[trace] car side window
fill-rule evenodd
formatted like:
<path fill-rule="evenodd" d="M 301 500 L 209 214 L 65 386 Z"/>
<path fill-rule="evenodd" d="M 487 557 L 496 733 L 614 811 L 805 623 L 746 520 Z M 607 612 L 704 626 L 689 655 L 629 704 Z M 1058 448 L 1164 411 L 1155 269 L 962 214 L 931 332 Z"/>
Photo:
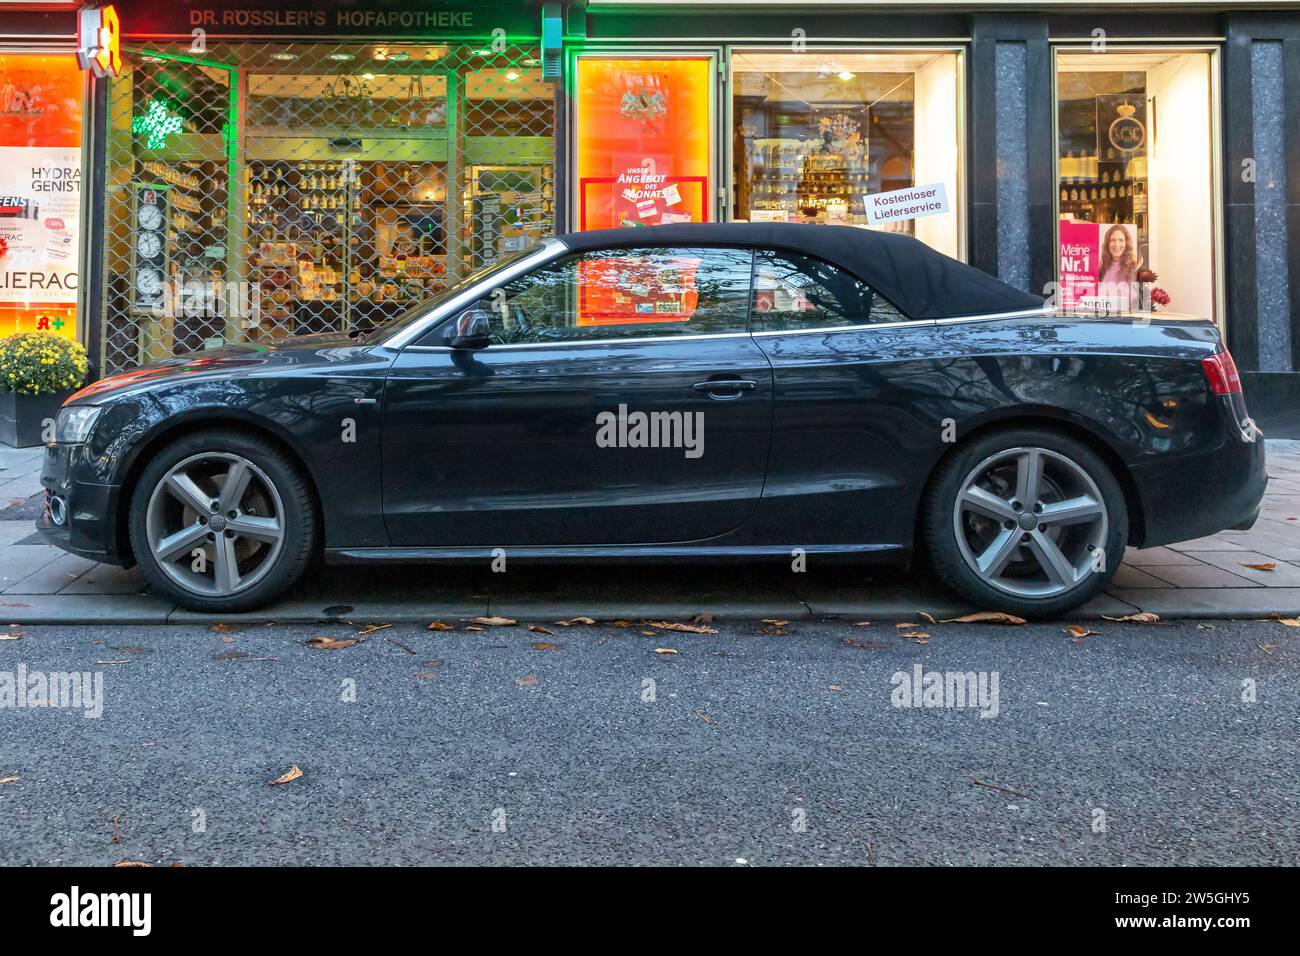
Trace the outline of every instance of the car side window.
<path fill-rule="evenodd" d="M 619 339 L 671 335 L 743 333 L 747 328 L 752 266 L 752 251 L 732 248 L 653 247 L 594 251 L 570 255 L 513 280 L 491 296 L 492 344 Z"/>
<path fill-rule="evenodd" d="M 754 282 L 753 331 L 791 331 L 907 321 L 907 317 L 860 279 L 822 260 L 807 255 L 761 251 L 756 254 Z"/>

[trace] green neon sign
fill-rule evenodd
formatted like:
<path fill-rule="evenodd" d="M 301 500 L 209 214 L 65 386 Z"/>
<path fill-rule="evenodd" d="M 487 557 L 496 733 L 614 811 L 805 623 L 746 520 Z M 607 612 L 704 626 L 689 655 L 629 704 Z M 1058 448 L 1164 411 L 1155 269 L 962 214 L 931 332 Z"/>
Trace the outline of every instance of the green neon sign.
<path fill-rule="evenodd" d="M 170 110 L 166 104 L 156 99 L 150 99 L 146 113 L 132 119 L 132 133 L 138 135 L 143 134 L 146 138 L 146 146 L 150 149 L 161 149 L 167 145 L 167 137 L 183 132 L 183 121 L 181 117 Z"/>

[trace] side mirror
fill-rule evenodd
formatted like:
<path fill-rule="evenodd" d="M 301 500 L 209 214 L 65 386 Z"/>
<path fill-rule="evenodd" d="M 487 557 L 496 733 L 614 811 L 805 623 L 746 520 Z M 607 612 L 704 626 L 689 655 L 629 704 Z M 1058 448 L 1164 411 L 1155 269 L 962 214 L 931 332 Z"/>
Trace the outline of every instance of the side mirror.
<path fill-rule="evenodd" d="M 448 338 L 448 344 L 452 349 L 465 350 L 480 350 L 489 346 L 491 338 L 491 316 L 480 306 L 473 306 L 456 318 Z"/>

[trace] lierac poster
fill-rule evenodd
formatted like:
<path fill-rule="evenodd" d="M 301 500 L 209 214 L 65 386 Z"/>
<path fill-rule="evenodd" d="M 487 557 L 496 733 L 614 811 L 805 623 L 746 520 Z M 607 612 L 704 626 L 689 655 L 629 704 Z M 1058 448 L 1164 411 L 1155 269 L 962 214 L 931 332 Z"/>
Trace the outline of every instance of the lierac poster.
<path fill-rule="evenodd" d="M 83 75 L 73 55 L 48 56 L 9 54 L 0 56 L 0 334 L 34 330 L 49 331 L 76 338 L 75 308 L 78 280 Z"/>

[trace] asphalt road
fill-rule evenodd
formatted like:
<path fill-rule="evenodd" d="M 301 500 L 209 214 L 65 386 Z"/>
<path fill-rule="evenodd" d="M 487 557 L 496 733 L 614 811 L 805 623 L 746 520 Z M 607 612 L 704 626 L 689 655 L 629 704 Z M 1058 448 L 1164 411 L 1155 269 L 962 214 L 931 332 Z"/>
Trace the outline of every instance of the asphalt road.
<path fill-rule="evenodd" d="M 1093 625 L 1104 633 L 1073 642 L 1063 626 L 924 625 L 927 643 L 904 639 L 892 624 L 796 623 L 780 628 L 721 622 L 707 635 L 600 626 L 551 627 L 554 637 L 513 627 L 435 632 L 412 626 L 386 627 L 347 649 L 319 650 L 301 643 L 314 635 L 353 638 L 362 625 L 239 627 L 225 634 L 194 627 L 8 628 L 21 639 L 0 642 L 0 699 L 6 671 L 103 673 L 102 718 L 50 706 L 0 708 L 0 782 L 0 819 L 0 864 L 105 864 L 127 859 L 162 864 L 596 863 L 617 864 L 1295 864 L 1300 861 L 1300 632 L 1272 622 Z M 922 670 L 985 672 L 984 707 L 898 707 L 892 676 Z M 303 776 L 281 786 L 267 784 L 296 763 Z M 1254 681 L 1255 702 L 1243 702 L 1243 681 Z"/>

